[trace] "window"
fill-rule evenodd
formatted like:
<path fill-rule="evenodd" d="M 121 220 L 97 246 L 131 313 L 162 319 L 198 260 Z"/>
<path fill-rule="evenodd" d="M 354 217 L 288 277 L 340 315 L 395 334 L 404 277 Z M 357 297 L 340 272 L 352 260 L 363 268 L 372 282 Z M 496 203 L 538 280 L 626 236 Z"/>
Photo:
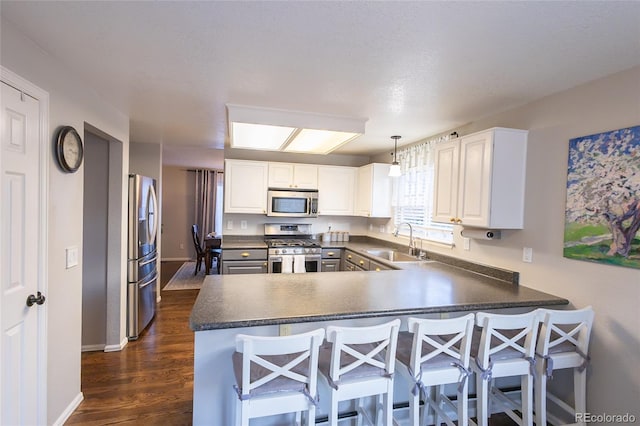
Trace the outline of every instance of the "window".
<path fill-rule="evenodd" d="M 392 200 L 394 224 L 397 226 L 403 223 L 410 223 L 413 228 L 414 237 L 446 244 L 453 244 L 453 225 L 440 223 L 432 222 L 432 213 L 433 205 L 432 194 L 434 186 L 434 148 L 438 140 L 448 140 L 448 136 L 437 140 L 433 140 L 406 148 L 398 151 L 398 159 L 401 169 L 401 176 L 394 179 Z M 401 226 L 399 230 L 401 235 L 409 235 L 409 230 L 407 226 Z"/>

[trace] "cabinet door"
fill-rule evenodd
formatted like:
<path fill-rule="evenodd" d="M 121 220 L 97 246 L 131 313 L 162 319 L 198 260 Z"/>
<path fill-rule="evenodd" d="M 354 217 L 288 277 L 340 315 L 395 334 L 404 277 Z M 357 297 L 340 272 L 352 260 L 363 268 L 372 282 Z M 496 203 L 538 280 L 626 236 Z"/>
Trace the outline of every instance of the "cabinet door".
<path fill-rule="evenodd" d="M 372 165 L 366 165 L 368 166 L 363 166 L 358 169 L 356 200 L 355 214 L 359 216 L 370 217 L 371 215 L 373 175 L 372 177 Z"/>
<path fill-rule="evenodd" d="M 270 162 L 268 166 L 268 188 L 289 188 L 293 187 L 294 173 L 294 165 L 287 163 L 278 163 Z"/>
<path fill-rule="evenodd" d="M 235 160 L 225 160 L 225 168 L 224 209 L 225 213 L 243 213 L 266 214 L 267 200 L 267 191 L 268 163 L 257 161 Z"/>
<path fill-rule="evenodd" d="M 484 132 L 461 138 L 460 147 L 460 167 L 459 176 L 457 216 L 464 225 L 483 227 L 489 226 L 490 220 L 491 180 L 492 162 L 493 132 Z"/>
<path fill-rule="evenodd" d="M 334 166 L 318 166 L 318 187 L 319 193 L 318 197 L 319 211 L 318 215 L 333 215 L 337 216 L 344 215 L 353 215 L 354 211 L 354 196 L 356 181 L 357 168 L 352 167 Z"/>
<path fill-rule="evenodd" d="M 433 206 L 433 220 L 439 222 L 455 223 L 457 218 L 458 183 L 459 167 L 459 153 L 460 141 L 456 140 L 449 142 L 436 145 L 435 152 L 435 164 Z"/>
<path fill-rule="evenodd" d="M 369 271 L 373 271 L 378 272 L 384 270 L 388 270 L 393 269 L 388 266 L 371 260 L 369 263 Z"/>
<path fill-rule="evenodd" d="M 302 164 L 294 164 L 293 180 L 293 184 L 294 188 L 309 189 L 318 189 L 318 165 Z"/>
<path fill-rule="evenodd" d="M 389 171 L 389 164 L 372 163 L 368 165 L 360 167 L 358 171 L 358 177 L 356 197 L 356 215 L 368 217 L 391 217 L 391 180 L 388 175 Z"/>

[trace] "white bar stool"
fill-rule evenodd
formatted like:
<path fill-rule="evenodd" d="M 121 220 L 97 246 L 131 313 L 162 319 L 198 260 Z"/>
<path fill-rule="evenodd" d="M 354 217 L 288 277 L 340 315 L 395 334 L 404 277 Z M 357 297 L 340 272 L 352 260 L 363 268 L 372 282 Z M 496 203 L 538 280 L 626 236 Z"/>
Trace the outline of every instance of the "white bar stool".
<path fill-rule="evenodd" d="M 547 418 L 558 425 L 560 420 L 547 413 L 547 399 L 552 401 L 575 418 L 576 413 L 586 413 L 586 368 L 589 361 L 588 352 L 588 346 L 594 318 L 592 306 L 581 309 L 568 311 L 540 309 L 542 324 L 537 345 L 536 354 L 539 358 L 537 368 L 538 374 L 535 386 L 535 401 L 536 423 L 540 425 L 547 425 Z M 547 380 L 552 379 L 553 370 L 573 368 L 574 378 L 574 406 L 572 407 L 547 390 Z"/>
<path fill-rule="evenodd" d="M 506 315 L 501 314 L 481 313 L 476 314 L 476 325 L 481 328 L 481 334 L 479 338 L 475 337 L 472 352 L 475 360 L 471 365 L 476 374 L 477 408 L 477 425 L 487 426 L 489 417 L 496 407 L 501 407 L 500 412 L 504 412 L 519 425 L 533 426 L 533 384 L 535 372 L 535 347 L 539 321 L 537 310 L 526 314 Z M 494 379 L 513 376 L 521 376 L 521 394 L 519 405 L 494 386 Z M 514 412 L 514 407 L 522 413 L 522 418 Z M 490 399 L 493 404 L 490 412 Z"/>
<path fill-rule="evenodd" d="M 457 413 L 457 426 L 468 426 L 468 379 L 472 372 L 469 365 L 474 322 L 474 314 L 471 313 L 459 318 L 445 319 L 428 319 L 408 318 L 408 332 L 399 333 L 396 357 L 398 361 L 398 370 L 412 385 L 409 402 L 410 424 L 414 426 L 427 424 L 430 408 L 434 410 L 434 424 L 440 424 L 439 416 L 448 426 L 454 426 L 453 420 L 444 411 L 446 405 Z M 456 404 L 444 394 L 444 384 L 458 383 Z M 422 421 L 420 421 L 419 409 L 421 390 L 425 399 Z M 429 391 L 430 386 L 436 386 L 435 399 L 431 398 Z"/>
<path fill-rule="evenodd" d="M 232 358 L 237 385 L 234 387 L 238 395 L 236 406 L 236 425 L 248 426 L 250 418 L 279 414 L 296 412 L 296 424 L 301 425 L 301 411 L 308 411 L 306 421 L 307 425 L 314 425 L 317 401 L 317 372 L 319 348 L 324 338 L 325 329 L 318 329 L 307 333 L 288 336 L 267 337 L 243 335 L 236 336 L 236 350 Z"/>
<path fill-rule="evenodd" d="M 376 400 L 376 421 L 380 410 L 385 412 L 382 424 L 388 426 L 392 425 L 394 371 L 397 340 L 400 320 L 396 319 L 381 325 L 365 327 L 343 327 L 331 326 L 327 327 L 327 343 L 320 348 L 319 368 L 324 389 L 330 394 L 329 425 L 336 426 L 338 422 L 338 402 L 347 400 L 358 399 L 357 411 L 359 425 L 365 418 L 370 424 L 374 424 L 364 408 L 362 398 L 370 396 L 383 396 L 384 403 L 380 406 Z"/>

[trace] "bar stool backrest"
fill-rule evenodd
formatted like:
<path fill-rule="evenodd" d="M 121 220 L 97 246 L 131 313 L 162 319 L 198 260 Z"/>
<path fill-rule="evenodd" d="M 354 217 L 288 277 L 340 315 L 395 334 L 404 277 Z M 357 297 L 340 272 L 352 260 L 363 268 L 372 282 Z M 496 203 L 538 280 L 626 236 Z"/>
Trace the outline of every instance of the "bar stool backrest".
<path fill-rule="evenodd" d="M 490 361 L 497 361 L 503 359 L 524 358 L 530 360 L 534 359 L 537 332 L 539 321 L 538 310 L 523 314 L 495 314 L 483 312 L 476 314 L 476 325 L 482 328 L 482 335 L 480 339 L 476 357 L 476 361 L 483 368 L 490 367 Z"/>
<path fill-rule="evenodd" d="M 318 329 L 310 332 L 296 335 L 270 337 L 252 336 L 240 334 L 236 336 L 236 351 L 242 354 L 241 392 L 243 398 L 250 398 L 258 389 L 265 391 L 291 390 L 298 387 L 301 392 L 308 392 L 310 397 L 315 398 L 317 386 L 317 369 L 319 348 L 324 338 L 324 329 Z"/>
<path fill-rule="evenodd" d="M 591 306 L 582 309 L 565 311 L 557 310 L 540 309 L 542 324 L 536 351 L 539 355 L 544 356 L 552 353 L 577 352 L 582 354 L 586 357 L 588 350 L 589 341 L 594 318 L 594 312 Z"/>
<path fill-rule="evenodd" d="M 410 365 L 411 371 L 417 374 L 425 363 L 434 367 L 447 367 L 454 363 L 459 363 L 461 367 L 468 368 L 471 348 L 471 339 L 474 323 L 474 314 L 468 314 L 459 318 L 443 319 L 430 319 L 408 318 L 408 330 L 414 334 Z"/>
<path fill-rule="evenodd" d="M 332 349 L 329 379 L 336 385 L 343 379 L 372 375 L 389 376 L 393 375 L 395 367 L 395 357 L 400 320 L 396 319 L 390 322 L 376 326 L 364 327 L 343 327 L 331 326 L 327 327 L 327 341 L 332 343 Z"/>

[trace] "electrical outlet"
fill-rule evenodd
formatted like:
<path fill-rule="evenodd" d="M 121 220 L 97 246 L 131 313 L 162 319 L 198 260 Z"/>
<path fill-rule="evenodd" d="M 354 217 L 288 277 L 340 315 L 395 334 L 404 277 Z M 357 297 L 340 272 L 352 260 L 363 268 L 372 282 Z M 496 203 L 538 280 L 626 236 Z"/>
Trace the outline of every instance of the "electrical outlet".
<path fill-rule="evenodd" d="M 227 223 L 227 228 L 228 230 L 232 230 L 233 228 L 233 222 L 232 220 L 228 220 Z"/>
<path fill-rule="evenodd" d="M 246 220 L 242 220 L 240 225 L 243 230 L 247 229 L 247 222 Z"/>
<path fill-rule="evenodd" d="M 282 336 L 287 336 L 291 335 L 292 330 L 291 329 L 291 324 L 280 324 L 279 327 L 279 335 Z"/>
<path fill-rule="evenodd" d="M 463 238 L 464 250 L 470 250 L 470 238 Z"/>
<path fill-rule="evenodd" d="M 180 250 L 183 250 L 184 249 L 184 245 L 185 244 L 181 243 L 179 245 Z"/>
<path fill-rule="evenodd" d="M 523 262 L 531 263 L 532 261 L 533 252 L 532 248 L 528 247 L 524 247 L 523 250 L 523 256 L 522 258 Z"/>
<path fill-rule="evenodd" d="M 369 224 L 369 231 L 373 231 L 373 224 Z"/>
<path fill-rule="evenodd" d="M 386 226 L 384 225 L 380 225 L 379 228 L 379 232 L 381 233 L 385 233 L 386 231 Z"/>

